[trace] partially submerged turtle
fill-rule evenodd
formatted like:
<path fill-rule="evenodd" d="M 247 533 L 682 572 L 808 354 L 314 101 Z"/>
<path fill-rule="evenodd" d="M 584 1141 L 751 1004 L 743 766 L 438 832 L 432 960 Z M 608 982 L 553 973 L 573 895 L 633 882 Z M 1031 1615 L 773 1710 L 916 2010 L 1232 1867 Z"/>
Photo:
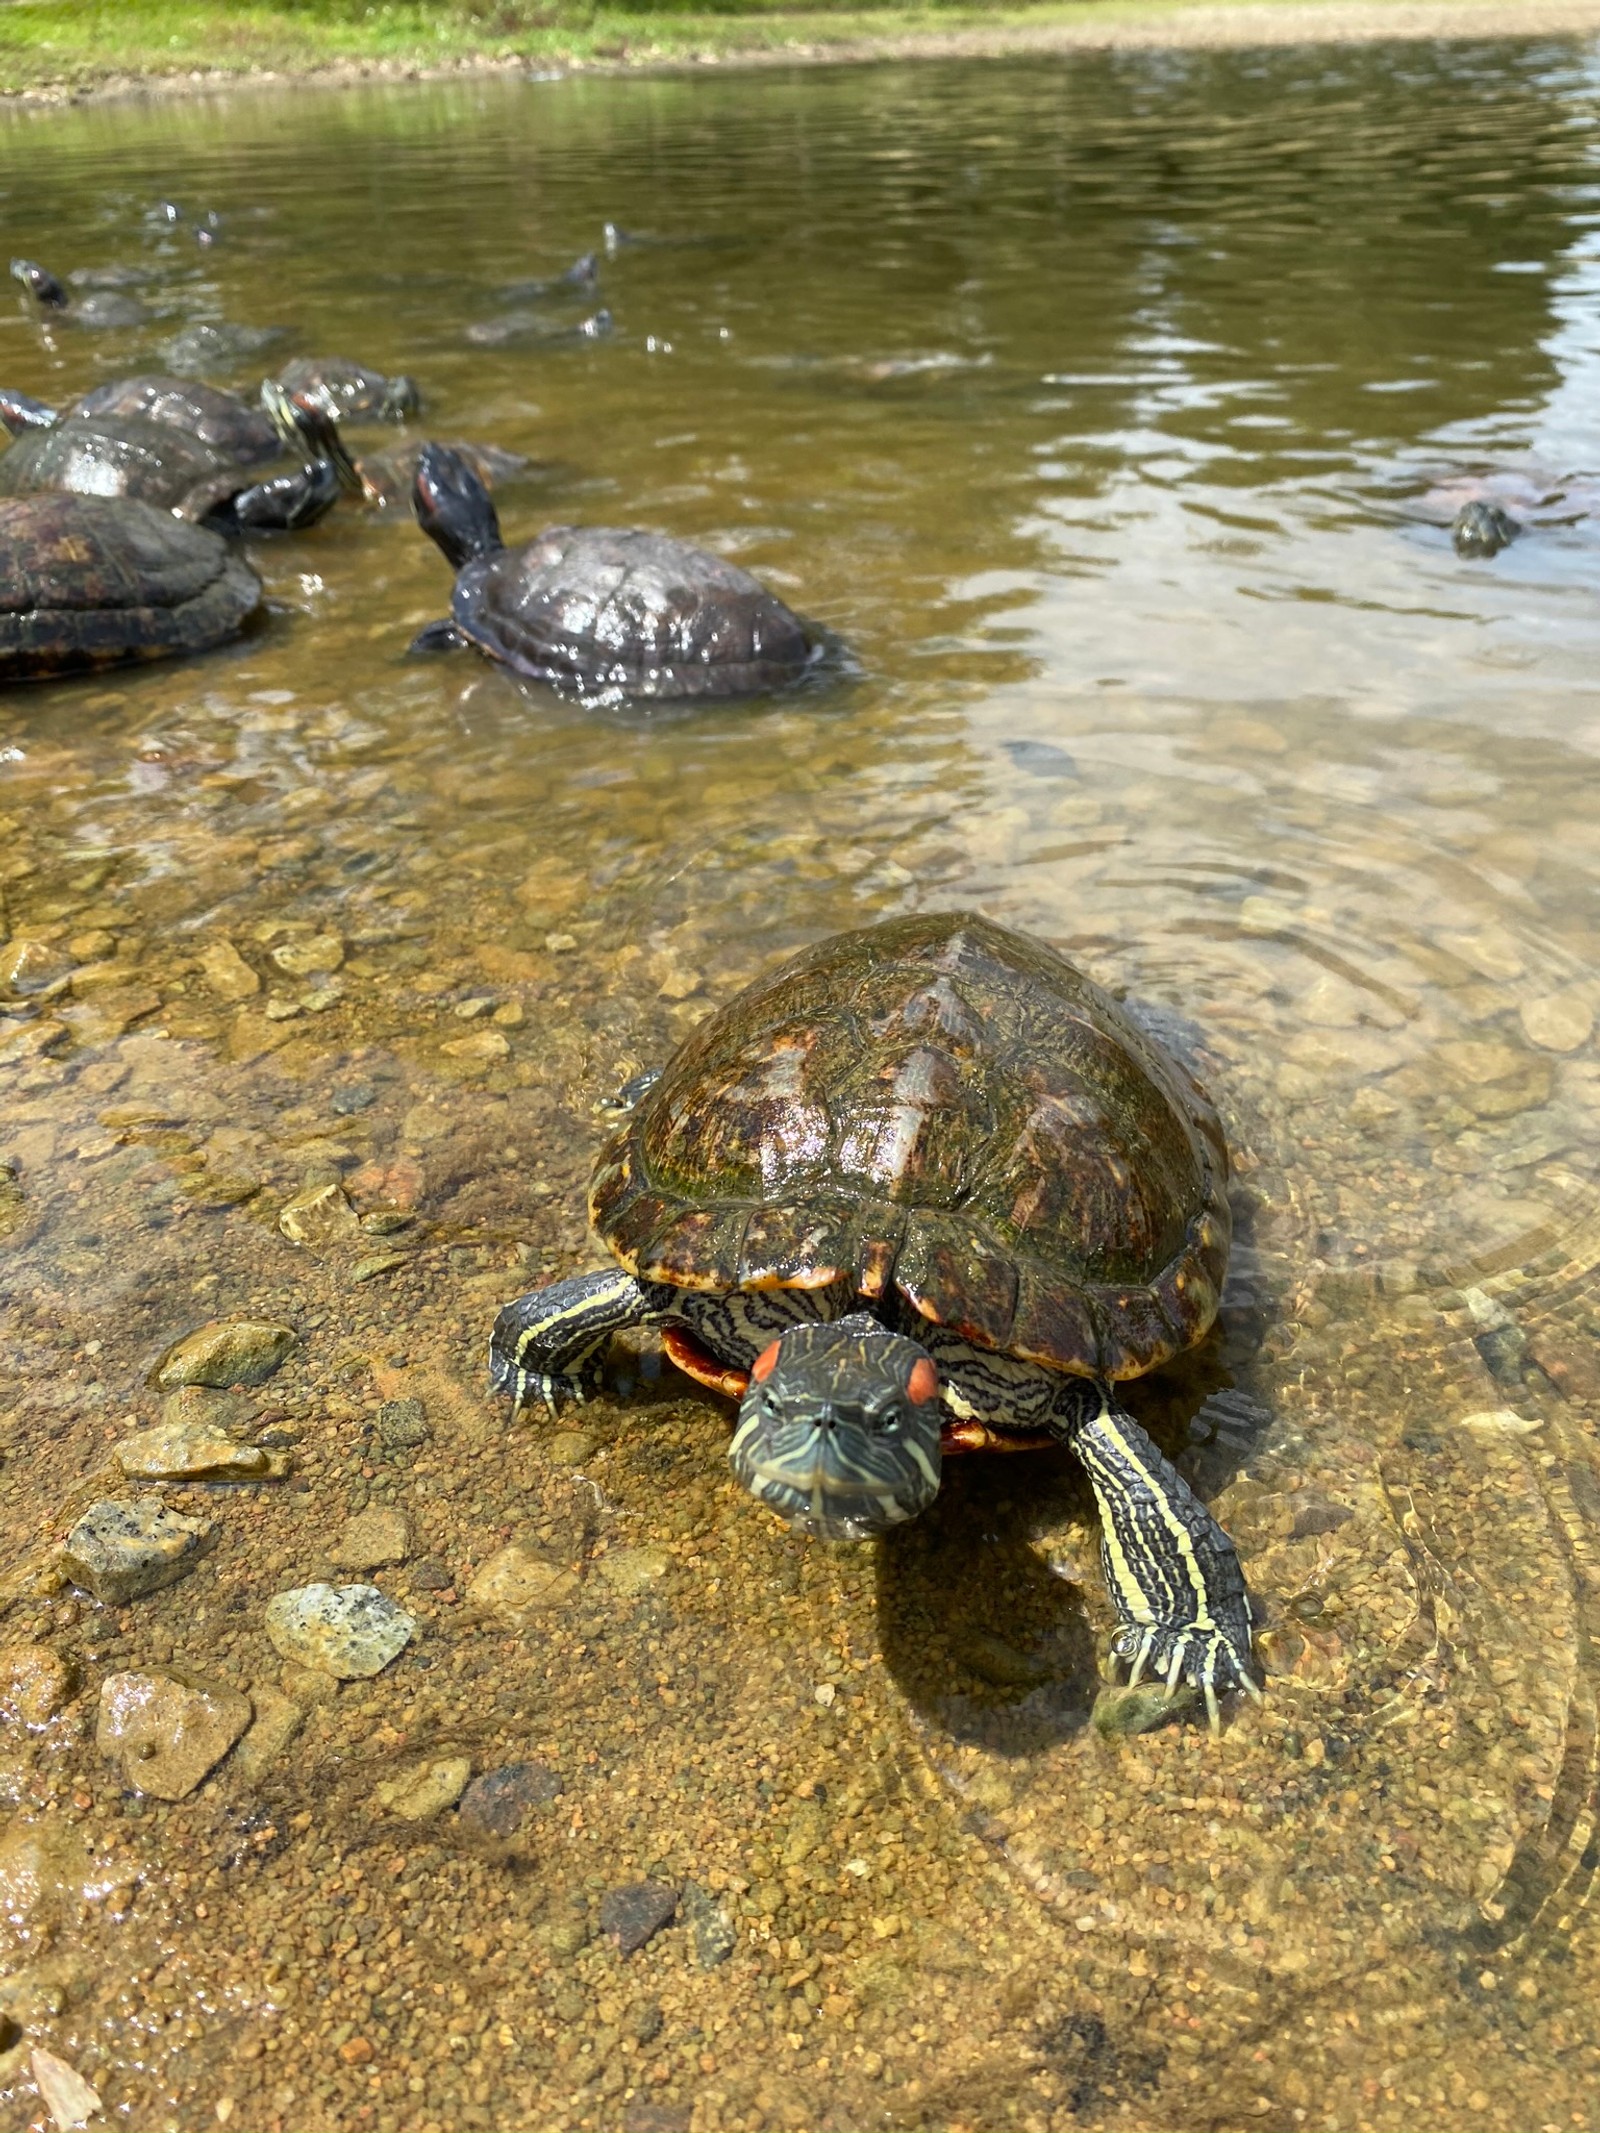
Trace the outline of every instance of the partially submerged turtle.
<path fill-rule="evenodd" d="M 299 531 L 325 514 L 344 487 L 359 488 L 359 480 L 332 422 L 320 409 L 306 409 L 285 400 L 277 407 L 281 434 L 314 447 L 317 456 L 276 476 L 261 474 L 175 428 L 140 415 L 76 413 L 51 428 L 28 428 L 0 457 L 0 496 L 24 496 L 50 492 L 138 499 L 226 531 Z"/>
<path fill-rule="evenodd" d="M 0 501 L 0 683 L 42 679 L 74 671 L 207 649 L 234 635 L 260 602 L 261 584 L 244 560 L 217 535 L 140 501 L 53 494 Z"/>
<path fill-rule="evenodd" d="M 421 454 L 427 447 L 422 440 L 391 445 L 378 452 L 358 454 L 355 461 L 365 501 L 382 508 L 410 503 Z M 446 448 L 460 455 L 490 490 L 525 471 L 530 463 L 526 457 L 489 444 L 451 440 Z"/>
<path fill-rule="evenodd" d="M 198 376 L 208 372 L 231 371 L 285 339 L 285 329 L 278 326 L 252 326 L 222 321 L 195 323 L 166 338 L 158 347 L 161 358 L 171 370 L 186 376 Z"/>
<path fill-rule="evenodd" d="M 402 373 L 390 377 L 342 357 L 296 359 L 279 373 L 277 382 L 293 397 L 323 405 L 335 418 L 346 421 L 368 419 L 400 421 L 421 411 L 421 393 L 415 381 Z"/>
<path fill-rule="evenodd" d="M 618 1264 L 532 1292 L 498 1314 L 491 1346 L 491 1381 L 520 1403 L 585 1397 L 609 1335 L 626 1325 L 660 1325 L 670 1357 L 696 1379 L 742 1399 L 730 1460 L 747 1488 L 803 1531 L 828 1539 L 868 1538 L 917 1515 L 939 1490 L 942 1452 L 1063 1444 L 1083 1461 L 1101 1510 L 1103 1569 L 1121 1622 L 1112 1649 L 1132 1667 L 1202 1688 L 1215 1725 L 1218 1692 L 1255 1689 L 1248 1599 L 1233 1544 L 1113 1393 L 1115 1384 L 1156 1369 L 1204 1336 L 1217 1311 L 1230 1240 L 1226 1142 L 1209 1098 L 1107 994 L 1046 946 L 964 913 L 902 918 L 824 941 L 753 985 L 695 1030 L 596 1158 L 589 1216 Z"/>
<path fill-rule="evenodd" d="M 280 456 L 286 441 L 279 426 L 267 409 L 219 387 L 162 374 L 142 374 L 98 386 L 61 410 L 17 392 L 0 391 L 0 423 L 15 436 L 28 429 L 49 429 L 73 417 L 114 418 L 136 417 L 180 432 L 239 465 L 255 465 Z"/>
<path fill-rule="evenodd" d="M 457 569 L 450 621 L 432 624 L 414 640 L 413 650 L 439 650 L 472 645 L 526 677 L 587 694 L 649 699 L 735 696 L 772 690 L 796 680 L 811 662 L 812 649 L 804 626 L 785 604 L 747 573 L 724 560 L 662 534 L 602 527 L 553 527 L 520 548 L 505 548 L 494 506 L 483 483 L 459 453 L 432 443 L 421 453 L 412 498 L 419 523 Z"/>
<path fill-rule="evenodd" d="M 10 274 L 26 288 L 41 308 L 81 326 L 113 328 L 142 324 L 148 315 L 144 306 L 134 299 L 115 290 L 94 291 L 82 297 L 71 295 L 65 285 L 54 275 L 34 261 L 14 258 L 10 264 Z"/>

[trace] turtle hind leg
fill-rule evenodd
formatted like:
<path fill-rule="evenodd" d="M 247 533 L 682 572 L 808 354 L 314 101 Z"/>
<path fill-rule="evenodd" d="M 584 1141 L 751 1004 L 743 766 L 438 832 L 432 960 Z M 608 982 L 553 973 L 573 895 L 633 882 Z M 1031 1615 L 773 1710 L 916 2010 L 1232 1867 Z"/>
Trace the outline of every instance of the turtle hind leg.
<path fill-rule="evenodd" d="M 1217 1695 L 1238 1689 L 1259 1700 L 1251 1640 L 1251 1606 L 1235 1548 L 1230 1539 L 1138 1423 L 1115 1405 L 1108 1387 L 1083 1384 L 1058 1401 L 1058 1427 L 1089 1473 L 1102 1520 L 1102 1570 L 1122 1624 L 1111 1643 L 1114 1655 L 1130 1663 L 1132 1684 L 1151 1671 L 1173 1688 L 1185 1680 L 1203 1693 L 1212 1731 L 1219 1731 Z"/>
<path fill-rule="evenodd" d="M 426 625 L 412 641 L 408 648 L 408 655 L 437 653 L 465 649 L 468 639 L 452 620 L 440 619 Z"/>
<path fill-rule="evenodd" d="M 555 1415 L 563 1400 L 583 1401 L 597 1388 L 601 1356 L 611 1335 L 627 1326 L 652 1322 L 663 1315 L 656 1302 L 658 1292 L 616 1268 L 573 1278 L 530 1293 L 503 1308 L 495 1320 L 490 1349 L 491 1389 L 510 1394 L 514 1408 L 539 1402 Z"/>

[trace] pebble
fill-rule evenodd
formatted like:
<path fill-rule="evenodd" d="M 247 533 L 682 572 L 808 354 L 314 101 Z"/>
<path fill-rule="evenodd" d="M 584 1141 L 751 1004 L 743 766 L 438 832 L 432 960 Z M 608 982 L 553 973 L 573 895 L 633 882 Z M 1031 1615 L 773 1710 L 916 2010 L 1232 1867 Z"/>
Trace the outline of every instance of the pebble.
<path fill-rule="evenodd" d="M 577 1430 L 563 1430 L 557 1432 L 544 1442 L 543 1449 L 550 1462 L 560 1467 L 576 1467 L 582 1465 L 594 1450 L 596 1439 L 590 1433 Z"/>
<path fill-rule="evenodd" d="M 72 1581 L 104 1604 L 115 1605 L 159 1591 L 184 1577 L 215 1542 L 218 1531 L 215 1521 L 170 1511 L 158 1494 L 131 1500 L 101 1499 L 80 1518 L 68 1536 L 61 1556 L 62 1567 Z"/>
<path fill-rule="evenodd" d="M 239 1744 L 231 1768 L 244 1783 L 255 1783 L 285 1752 L 306 1720 L 307 1704 L 267 1684 L 253 1684 L 250 1693 L 255 1718 Z"/>
<path fill-rule="evenodd" d="M 302 1246 L 327 1245 L 358 1230 L 358 1217 L 340 1185 L 335 1181 L 305 1188 L 293 1196 L 280 1210 L 278 1225 L 281 1233 L 293 1243 Z"/>
<path fill-rule="evenodd" d="M 1142 1734 L 1194 1709 L 1199 1700 L 1191 1684 L 1181 1683 L 1170 1692 L 1162 1681 L 1146 1680 L 1134 1686 L 1108 1684 L 1099 1691 L 1090 1716 L 1099 1735 L 1108 1740 Z"/>
<path fill-rule="evenodd" d="M 421 1591 L 440 1592 L 450 1590 L 456 1581 L 447 1566 L 431 1558 L 423 1558 L 413 1565 L 410 1572 L 410 1579 L 412 1586 Z"/>
<path fill-rule="evenodd" d="M 84 2125 L 102 2110 L 100 2094 L 67 2062 L 37 2045 L 31 2053 L 31 2069 L 40 2095 L 61 2133 Z"/>
<path fill-rule="evenodd" d="M 261 1384 L 273 1375 L 296 1344 L 297 1337 L 292 1329 L 279 1323 L 250 1320 L 212 1322 L 185 1336 L 168 1351 L 155 1371 L 156 1383 L 164 1389 L 185 1386 L 226 1387 Z"/>
<path fill-rule="evenodd" d="M 179 1801 L 193 1791 L 244 1733 L 254 1713 L 250 1698 L 221 1684 L 164 1670 L 111 1674 L 101 1684 L 95 1743 L 101 1754 L 120 1763 L 124 1782 L 136 1791 L 168 1801 Z"/>
<path fill-rule="evenodd" d="M 377 1422 L 380 1441 L 386 1450 L 414 1449 L 428 1442 L 432 1433 L 422 1400 L 414 1398 L 383 1401 L 378 1408 Z"/>
<path fill-rule="evenodd" d="M 168 1425 L 206 1426 L 214 1434 L 241 1435 L 247 1432 L 256 1413 L 251 1400 L 244 1394 L 207 1387 L 185 1385 L 168 1394 L 161 1404 L 161 1420 Z"/>
<path fill-rule="evenodd" d="M 1587 1003 L 1574 992 L 1565 992 L 1546 996 L 1523 1004 L 1520 1011 L 1521 1026 L 1530 1043 L 1543 1049 L 1561 1053 L 1574 1052 L 1588 1042 L 1594 1027 L 1593 1013 Z"/>
<path fill-rule="evenodd" d="M 471 1760 L 467 1757 L 445 1757 L 419 1764 L 376 1787 L 372 1798 L 379 1808 L 398 1818 L 415 1822 L 428 1822 L 459 1799 L 471 1780 Z"/>
<path fill-rule="evenodd" d="M 331 932 L 285 943 L 272 950 L 272 960 L 278 968 L 287 974 L 299 977 L 328 973 L 339 969 L 344 961 L 345 951 L 342 938 Z"/>
<path fill-rule="evenodd" d="M 71 1669 L 51 1647 L 37 1643 L 17 1643 L 0 1648 L 0 1720 L 35 1729 L 44 1727 L 69 1702 L 72 1686 Z"/>
<path fill-rule="evenodd" d="M 579 1583 L 575 1574 L 523 1545 L 512 1542 L 492 1556 L 475 1573 L 467 1589 L 471 1604 L 518 1627 L 532 1616 L 560 1606 L 575 1594 Z"/>
<path fill-rule="evenodd" d="M 351 1569 L 372 1569 L 403 1562 L 411 1551 L 411 1535 L 409 1521 L 403 1512 L 390 1507 L 373 1506 L 350 1519 L 334 1546 L 330 1559 L 337 1567 Z"/>
<path fill-rule="evenodd" d="M 678 1891 L 668 1884 L 647 1880 L 621 1886 L 605 1893 L 600 1908 L 600 1929 L 611 1938 L 622 1954 L 631 1954 L 641 1948 L 677 1915 Z"/>
<path fill-rule="evenodd" d="M 341 1679 L 364 1678 L 379 1674 L 408 1645 L 417 1627 L 415 1620 L 371 1583 L 337 1587 L 316 1583 L 277 1594 L 266 1605 L 266 1631 L 276 1650 L 286 1659 Z"/>
<path fill-rule="evenodd" d="M 391 1250 L 365 1256 L 353 1264 L 349 1276 L 353 1282 L 361 1283 L 395 1271 L 407 1264 L 411 1256 L 407 1251 Z"/>
<path fill-rule="evenodd" d="M 236 1002 L 252 997 L 261 990 L 261 980 L 258 974 L 244 959 L 231 941 L 224 940 L 211 944 L 200 956 L 202 972 L 209 987 L 225 1000 Z"/>
<path fill-rule="evenodd" d="M 113 1454 L 126 1477 L 143 1480 L 186 1479 L 263 1478 L 283 1470 L 283 1462 L 261 1447 L 236 1441 L 200 1420 L 180 1420 L 158 1424 L 129 1434 L 118 1443 Z"/>
<path fill-rule="evenodd" d="M 672 1568 L 673 1558 L 666 1549 L 658 1547 L 641 1547 L 609 1551 L 597 1559 L 594 1565 L 595 1573 L 621 1595 L 631 1596 L 660 1581 Z"/>
<path fill-rule="evenodd" d="M 1509 1409 L 1475 1411 L 1461 1418 L 1460 1427 L 1473 1431 L 1515 1437 L 1533 1434 L 1543 1427 L 1542 1419 L 1524 1417 Z"/>
<path fill-rule="evenodd" d="M 510 1051 L 509 1041 L 500 1029 L 491 1028 L 474 1032 L 470 1035 L 444 1043 L 441 1050 L 449 1057 L 472 1064 L 488 1065 L 508 1056 Z"/>
<path fill-rule="evenodd" d="M 533 1760 L 508 1764 L 477 1777 L 462 1796 L 458 1819 L 462 1828 L 472 1833 L 504 1839 L 515 1836 L 535 1811 L 560 1795 L 564 1788 L 561 1776 L 544 1764 Z"/>
<path fill-rule="evenodd" d="M 41 940 L 13 940 L 0 951 L 0 993 L 15 997 L 29 997 L 39 994 L 70 973 L 73 966 L 70 957 L 60 948 Z"/>

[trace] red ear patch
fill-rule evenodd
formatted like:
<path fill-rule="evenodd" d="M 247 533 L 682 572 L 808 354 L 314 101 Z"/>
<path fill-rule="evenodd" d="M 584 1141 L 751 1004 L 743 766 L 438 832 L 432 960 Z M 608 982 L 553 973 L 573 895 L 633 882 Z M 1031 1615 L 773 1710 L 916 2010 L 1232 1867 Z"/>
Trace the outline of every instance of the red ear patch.
<path fill-rule="evenodd" d="M 778 1359 L 780 1342 L 775 1339 L 757 1358 L 752 1366 L 751 1376 L 754 1381 L 764 1381 L 772 1372 Z"/>
<path fill-rule="evenodd" d="M 922 1358 L 914 1366 L 907 1383 L 907 1394 L 913 1403 L 924 1404 L 935 1399 L 938 1395 L 939 1383 L 937 1369 L 930 1359 Z"/>

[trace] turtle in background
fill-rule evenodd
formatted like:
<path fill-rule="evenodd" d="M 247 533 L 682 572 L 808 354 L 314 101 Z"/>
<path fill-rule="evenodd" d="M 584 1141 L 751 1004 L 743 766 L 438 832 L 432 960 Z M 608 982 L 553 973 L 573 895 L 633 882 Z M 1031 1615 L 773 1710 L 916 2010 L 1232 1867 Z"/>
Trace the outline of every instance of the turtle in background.
<path fill-rule="evenodd" d="M 591 697 L 650 699 L 729 697 L 774 690 L 799 679 L 814 659 L 806 628 L 786 605 L 746 572 L 714 555 L 658 533 L 602 527 L 551 527 L 520 548 L 505 547 L 494 505 L 482 481 L 460 453 L 433 442 L 421 452 L 412 497 L 422 528 L 457 570 L 450 620 L 429 625 L 413 642 L 412 651 L 434 651 L 473 646 L 524 677 Z"/>
<path fill-rule="evenodd" d="M 17 497 L 52 492 L 136 499 L 226 532 L 303 530 L 329 510 L 343 488 L 359 491 L 359 478 L 334 424 L 321 408 L 303 406 L 280 394 L 269 405 L 283 444 L 312 448 L 316 456 L 275 476 L 229 457 L 176 428 L 141 415 L 75 413 L 52 427 L 27 429 L 0 457 L 0 495 Z"/>
<path fill-rule="evenodd" d="M 235 635 L 261 604 L 261 583 L 239 553 L 216 534 L 136 499 L 46 494 L 0 500 L 0 683 L 47 679 L 79 671 L 206 650 Z"/>
<path fill-rule="evenodd" d="M 381 509 L 410 503 L 420 457 L 427 444 L 420 439 L 392 445 L 374 453 L 361 453 L 354 458 L 365 501 Z M 488 444 L 451 439 L 446 448 L 461 456 L 489 490 L 525 472 L 530 464 L 528 457 Z"/>
<path fill-rule="evenodd" d="M 1464 559 L 1488 558 L 1494 556 L 1511 543 L 1523 530 L 1521 524 L 1497 504 L 1484 500 L 1474 500 L 1462 506 L 1451 523 L 1450 531 L 1455 553 Z"/>
<path fill-rule="evenodd" d="M 162 374 L 142 374 L 100 385 L 60 410 L 19 392 L 0 390 L 0 425 L 16 436 L 27 430 L 46 430 L 78 417 L 119 419 L 133 417 L 176 430 L 239 465 L 256 465 L 280 456 L 286 442 L 279 421 L 262 405 L 215 386 Z"/>
<path fill-rule="evenodd" d="M 148 315 L 144 306 L 133 298 L 114 289 L 94 290 L 81 297 L 69 293 L 68 288 L 54 275 L 34 261 L 18 258 L 11 260 L 10 273 L 32 296 L 41 309 L 81 326 L 96 328 L 128 327 L 144 323 Z"/>
<path fill-rule="evenodd" d="M 194 323 L 160 342 L 158 354 L 170 370 L 184 376 L 232 372 L 286 339 L 286 329 L 280 326 L 250 326 L 224 321 Z"/>
<path fill-rule="evenodd" d="M 372 419 L 399 422 L 422 411 L 421 391 L 414 379 L 401 373 L 390 377 L 344 357 L 299 358 L 285 366 L 275 381 L 294 398 L 323 406 L 337 421 Z"/>
<path fill-rule="evenodd" d="M 956 1451 L 1068 1447 L 1087 1470 L 1101 1515 L 1103 1571 L 1120 1620 L 1111 1648 L 1132 1670 L 1200 1688 L 1215 1731 L 1220 1693 L 1257 1694 L 1246 1587 L 1232 1542 L 1117 1397 L 1117 1389 L 1198 1343 L 1217 1314 L 1231 1236 L 1226 1140 L 1209 1097 L 1107 994 L 1044 944 L 961 912 L 908 916 L 823 941 L 759 980 L 695 1029 L 596 1157 L 588 1213 L 615 1264 L 525 1295 L 499 1312 L 491 1340 L 491 1383 L 520 1405 L 586 1398 L 610 1334 L 626 1326 L 660 1326 L 668 1356 L 693 1378 L 741 1400 L 730 1460 L 744 1486 L 799 1531 L 833 1541 L 872 1538 L 920 1514 L 939 1491 L 942 1458 Z"/>

